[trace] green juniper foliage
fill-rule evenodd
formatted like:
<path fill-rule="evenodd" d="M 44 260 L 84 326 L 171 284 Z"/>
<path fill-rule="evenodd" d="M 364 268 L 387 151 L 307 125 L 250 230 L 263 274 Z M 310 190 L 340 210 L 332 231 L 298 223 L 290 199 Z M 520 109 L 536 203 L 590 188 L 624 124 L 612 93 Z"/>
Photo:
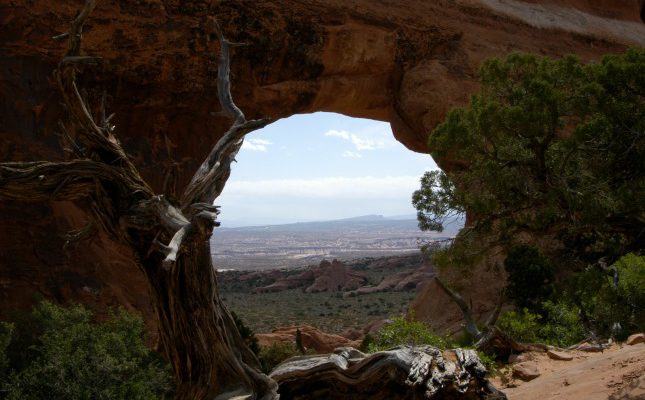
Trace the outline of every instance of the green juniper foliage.
<path fill-rule="evenodd" d="M 171 398 L 172 376 L 170 368 L 158 355 L 146 347 L 143 340 L 144 332 L 143 319 L 120 309 L 105 323 L 94 323 L 92 313 L 81 305 L 64 308 L 45 301 L 37 305 L 29 316 L 17 319 L 15 324 L 1 323 L 0 328 L 0 350 L 4 350 L 0 355 L 0 399 L 13 399 L 150 399 Z"/>
<path fill-rule="evenodd" d="M 503 60 L 494 58 L 483 63 L 480 72 L 481 88 L 467 107 L 453 109 L 428 138 L 432 155 L 447 171 L 427 171 L 413 197 L 421 229 L 442 230 L 444 220 L 454 214 L 469 214 L 471 224 L 462 231 L 451 246 L 435 252 L 432 260 L 440 267 L 458 267 L 464 269 L 475 264 L 493 248 L 507 254 L 505 268 L 509 276 L 507 294 L 518 308 L 502 316 L 499 325 L 521 341 L 540 340 L 559 345 L 569 344 L 583 337 L 583 329 L 607 337 L 621 338 L 634 331 L 643 330 L 645 285 L 642 254 L 645 248 L 645 64 L 645 49 L 632 49 L 620 55 L 605 56 L 600 63 L 583 64 L 573 56 L 555 59 L 515 53 Z M 619 284 L 613 284 L 615 271 Z M 610 269 L 601 266 L 614 263 Z"/>
<path fill-rule="evenodd" d="M 466 231 L 477 233 L 494 233 L 501 243 L 512 244 L 521 232 L 556 234 L 574 258 L 582 263 L 594 261 L 603 256 L 615 259 L 628 252 L 643 247 L 645 223 L 645 103 L 645 49 L 629 50 L 623 55 L 605 57 L 601 63 L 585 65 L 572 56 L 557 60 L 525 54 L 511 54 L 506 60 L 492 59 L 485 62 L 480 71 L 481 89 L 466 108 L 453 109 L 429 137 L 429 145 L 433 156 L 449 172 L 427 171 L 413 197 L 421 229 L 441 230 L 444 219 L 452 214 L 469 212 L 475 224 Z"/>
<path fill-rule="evenodd" d="M 611 337 L 623 341 L 630 333 L 645 331 L 645 256 L 639 256 L 630 253 L 624 256 L 610 267 L 618 270 L 618 284 L 614 285 L 613 277 L 594 267 L 575 275 L 571 282 L 551 294 L 551 299 L 544 300 L 534 309 L 524 308 L 506 312 L 500 316 L 497 326 L 516 340 L 522 342 L 540 342 L 562 347 L 569 346 L 587 337 L 590 331 L 601 337 Z"/>

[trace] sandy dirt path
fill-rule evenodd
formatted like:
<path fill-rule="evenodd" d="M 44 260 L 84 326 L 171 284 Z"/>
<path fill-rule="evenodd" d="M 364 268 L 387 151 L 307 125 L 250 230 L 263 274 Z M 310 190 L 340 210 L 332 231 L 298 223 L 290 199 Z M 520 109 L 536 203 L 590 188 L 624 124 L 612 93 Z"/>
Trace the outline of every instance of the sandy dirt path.
<path fill-rule="evenodd" d="M 509 400 L 553 400 L 557 399 L 570 400 L 637 400 L 645 400 L 645 342 L 633 346 L 623 345 L 614 345 L 601 353 L 588 353 L 577 351 L 572 352 L 574 359 L 570 361 L 558 361 L 550 359 L 545 353 L 534 353 L 528 354 L 528 362 L 535 363 L 541 373 L 539 377 L 529 382 L 523 382 L 516 379 L 506 382 L 500 377 L 494 378 L 494 383 L 507 394 Z M 505 384 L 517 387 L 504 387 Z"/>

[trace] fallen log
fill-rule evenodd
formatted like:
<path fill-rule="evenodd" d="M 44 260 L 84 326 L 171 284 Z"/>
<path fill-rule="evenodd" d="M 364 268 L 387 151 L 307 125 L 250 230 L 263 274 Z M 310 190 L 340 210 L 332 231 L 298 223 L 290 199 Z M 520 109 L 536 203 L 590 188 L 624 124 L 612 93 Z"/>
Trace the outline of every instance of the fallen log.
<path fill-rule="evenodd" d="M 371 354 L 365 354 L 353 348 L 347 347 L 337 348 L 331 355 L 306 356 L 294 357 L 277 366 L 269 376 L 279 384 L 280 400 L 316 399 L 355 400 L 405 399 L 403 400 L 430 399 L 506 399 L 505 395 L 493 387 L 486 378 L 486 370 L 475 351 L 459 349 L 443 351 L 431 346 L 400 346 L 392 349 Z"/>

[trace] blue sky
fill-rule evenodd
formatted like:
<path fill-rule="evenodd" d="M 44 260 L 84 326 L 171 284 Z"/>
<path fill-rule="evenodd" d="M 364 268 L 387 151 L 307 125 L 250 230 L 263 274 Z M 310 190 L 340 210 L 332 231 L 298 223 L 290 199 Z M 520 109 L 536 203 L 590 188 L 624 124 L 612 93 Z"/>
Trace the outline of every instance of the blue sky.
<path fill-rule="evenodd" d="M 411 214 L 415 212 L 411 204 L 411 194 L 419 185 L 419 179 L 426 170 L 437 168 L 430 155 L 411 152 L 395 140 L 388 123 L 372 120 L 351 118 L 339 114 L 318 112 L 313 114 L 301 114 L 277 121 L 262 129 L 248 135 L 233 167 L 231 176 L 222 194 L 214 203 L 222 207 L 219 219 L 224 227 L 337 219 L 372 214 L 390 216 Z"/>

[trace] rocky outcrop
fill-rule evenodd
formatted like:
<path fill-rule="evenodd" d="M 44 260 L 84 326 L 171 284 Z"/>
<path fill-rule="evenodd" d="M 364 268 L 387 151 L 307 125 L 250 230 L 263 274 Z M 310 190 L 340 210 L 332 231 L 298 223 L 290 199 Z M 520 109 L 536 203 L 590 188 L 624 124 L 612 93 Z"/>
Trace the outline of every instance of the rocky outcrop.
<path fill-rule="evenodd" d="M 299 287 L 307 287 L 303 290 L 307 293 L 311 293 L 333 291 L 344 291 L 353 290 L 359 287 L 365 283 L 366 279 L 363 275 L 353 272 L 340 261 L 335 259 L 331 262 L 323 260 L 318 267 L 311 268 L 299 273 L 280 278 L 269 285 L 260 287 L 253 290 L 254 293 L 265 293 L 276 292 Z"/>
<path fill-rule="evenodd" d="M 374 293 L 390 291 L 413 291 L 423 282 L 431 280 L 435 275 L 434 267 L 431 264 L 427 263 L 414 271 L 405 271 L 384 277 L 384 278 L 378 285 L 372 286 L 364 286 L 343 294 L 343 297 L 351 297 Z"/>
<path fill-rule="evenodd" d="M 155 190 L 176 193 L 184 186 L 229 123 L 217 114 L 215 87 L 217 42 L 212 40 L 206 17 L 217 16 L 229 39 L 249 44 L 234 51 L 232 68 L 234 97 L 249 118 L 266 117 L 277 119 L 301 112 L 328 111 L 391 122 L 396 138 L 412 150 L 425 151 L 426 136 L 452 106 L 464 104 L 476 87 L 476 71 L 482 59 L 519 50 L 557 56 L 573 52 L 588 61 L 645 42 L 645 27 L 640 19 L 643 1 L 570 0 L 560 1 L 471 0 L 457 1 L 278 0 L 236 1 L 201 0 L 189 2 L 170 0 L 121 1 L 102 0 L 85 28 L 84 49 L 100 60 L 78 77 L 85 87 L 107 93 L 119 137 L 138 168 Z M 87 203 L 53 203 L 27 209 L 20 204 L 4 202 L 0 206 L 0 317 L 10 309 L 27 307 L 38 294 L 63 301 L 84 299 L 97 303 L 100 309 L 117 304 L 140 309 L 149 321 L 155 321 L 147 301 L 147 287 L 128 249 L 101 232 L 88 243 L 65 247 L 65 233 L 85 227 Z M 61 110 L 50 74 L 65 49 L 50 37 L 64 32 L 78 7 L 78 0 L 14 0 L 0 4 L 0 59 L 0 159 L 7 161 L 60 159 L 57 124 Z M 450 168 L 450 159 L 439 160 L 443 167 Z"/>
<path fill-rule="evenodd" d="M 320 263 L 319 267 L 313 270 L 315 278 L 313 284 L 305 289 L 306 293 L 311 293 L 333 291 L 344 291 L 353 290 L 363 285 L 367 281 L 366 277 L 358 273 L 352 272 L 340 261 L 335 259 L 331 262 L 324 260 Z"/>
<path fill-rule="evenodd" d="M 268 347 L 275 343 L 290 343 L 295 345 L 297 331 L 300 331 L 303 345 L 306 350 L 310 349 L 318 353 L 331 353 L 335 348 L 340 347 L 351 346 L 358 347 L 361 341 L 351 340 L 342 336 L 333 334 L 325 333 L 309 325 L 299 325 L 297 326 L 282 327 L 274 330 L 270 333 L 262 333 L 256 334 L 260 346 Z"/>
<path fill-rule="evenodd" d="M 625 343 L 628 345 L 635 345 L 641 343 L 645 343 L 645 334 L 643 333 L 635 333 L 637 334 L 633 334 L 628 337 Z"/>
<path fill-rule="evenodd" d="M 491 251 L 494 255 L 487 258 L 467 271 L 459 268 L 446 268 L 441 271 L 441 279 L 460 294 L 471 308 L 472 315 L 475 320 L 483 322 L 493 313 L 500 300 L 500 295 L 506 284 L 506 276 L 503 267 L 503 254 L 497 251 Z M 439 286 L 435 278 L 421 283 L 417 289 L 415 298 L 409 306 L 409 310 L 414 313 L 416 319 L 430 324 L 434 332 L 451 335 L 461 331 L 465 326 L 463 314 L 456 303 Z"/>
<path fill-rule="evenodd" d="M 307 270 L 297 274 L 284 277 L 280 277 L 272 283 L 268 285 L 253 289 L 253 293 L 265 293 L 278 292 L 294 288 L 311 285 L 315 279 L 314 272 L 311 270 Z"/>
<path fill-rule="evenodd" d="M 374 334 L 382 328 L 387 325 L 392 323 L 394 321 L 387 319 L 383 320 L 375 320 L 369 323 L 361 328 L 350 328 L 340 333 L 340 335 L 347 338 L 351 340 L 362 341 L 366 335 L 370 334 Z"/>

